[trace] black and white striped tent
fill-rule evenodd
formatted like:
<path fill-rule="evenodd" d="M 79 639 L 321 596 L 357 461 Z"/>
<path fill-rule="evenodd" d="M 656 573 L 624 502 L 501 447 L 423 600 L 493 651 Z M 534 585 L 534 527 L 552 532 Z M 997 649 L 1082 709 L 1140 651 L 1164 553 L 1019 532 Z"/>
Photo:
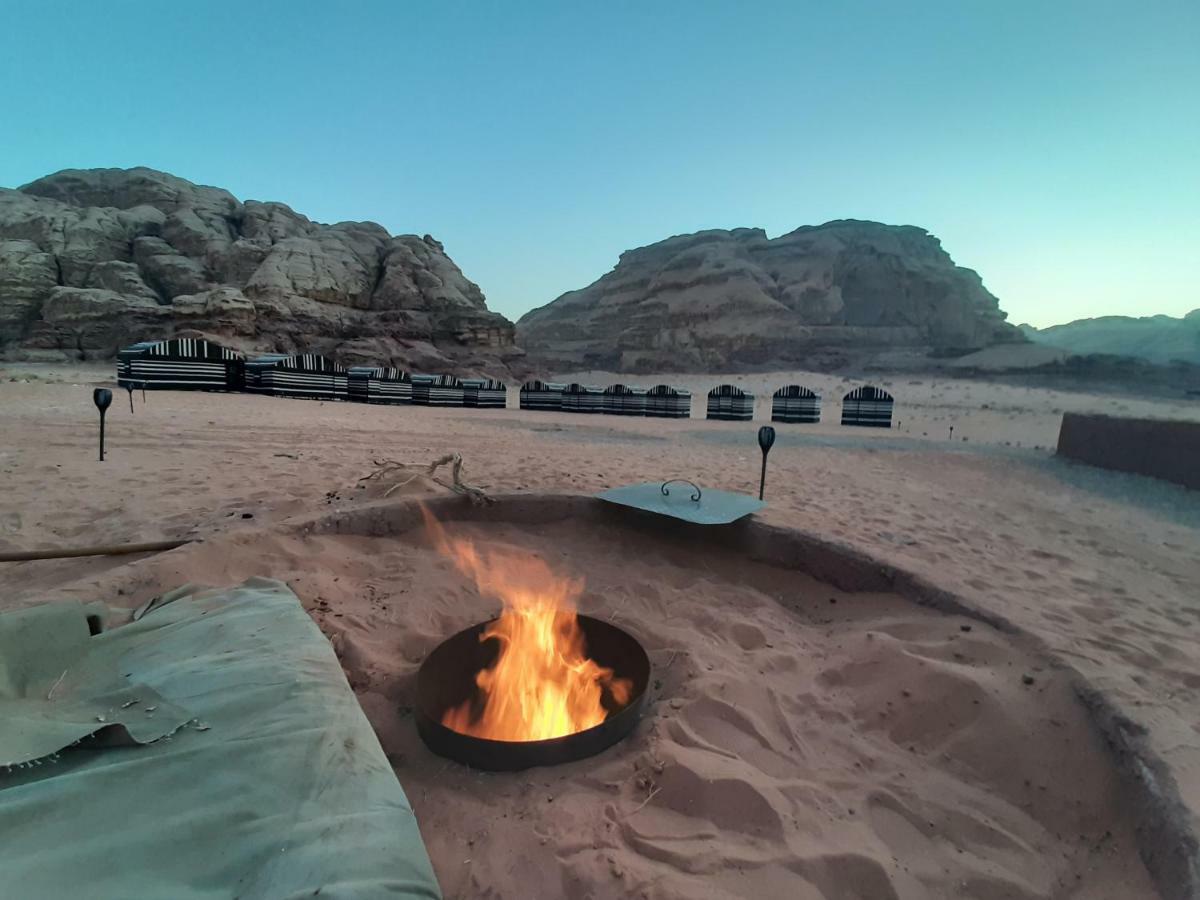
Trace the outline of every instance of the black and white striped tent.
<path fill-rule="evenodd" d="M 564 389 L 562 397 L 562 411 L 581 413 L 598 413 L 603 411 L 603 393 L 600 388 L 576 383 L 571 383 Z"/>
<path fill-rule="evenodd" d="M 266 369 L 290 358 L 289 354 L 266 354 L 247 360 L 245 368 L 245 390 L 259 393 L 264 392 L 262 385 L 262 374 Z"/>
<path fill-rule="evenodd" d="M 377 367 L 359 366 L 348 369 L 348 398 L 353 401 L 376 404 L 408 404 L 412 402 L 413 387 L 411 378 L 408 373 L 393 367 Z"/>
<path fill-rule="evenodd" d="M 464 391 L 463 384 L 457 377 L 448 374 L 436 375 L 414 374 L 411 378 L 413 403 L 417 405 L 440 406 L 462 406 L 464 401 Z"/>
<path fill-rule="evenodd" d="M 563 393 L 566 388 L 566 384 L 545 382 L 538 380 L 523 383 L 519 396 L 519 405 L 522 410 L 557 411 L 563 409 Z"/>
<path fill-rule="evenodd" d="M 754 409 L 754 396 L 733 385 L 725 384 L 716 387 L 709 391 L 707 405 L 707 419 L 746 421 L 752 420 Z"/>
<path fill-rule="evenodd" d="M 348 381 L 346 368 L 318 354 L 304 353 L 295 355 L 279 354 L 268 354 L 246 362 L 246 389 L 253 392 L 282 396 L 321 400 L 348 400 Z"/>
<path fill-rule="evenodd" d="M 602 412 L 617 415 L 645 415 L 646 407 L 646 390 L 642 388 L 632 387 L 622 384 L 614 384 L 604 390 L 602 398 Z"/>
<path fill-rule="evenodd" d="M 242 391 L 244 383 L 245 358 L 233 350 L 204 339 L 173 338 L 159 341 L 147 341 L 134 344 L 119 351 L 117 359 L 118 384 L 123 388 L 136 387 L 147 389 L 229 391 Z"/>
<path fill-rule="evenodd" d="M 462 380 L 464 395 L 464 406 L 474 408 L 505 408 L 507 404 L 507 392 L 505 384 L 501 381 L 487 378 L 470 378 Z"/>
<path fill-rule="evenodd" d="M 691 413 L 691 393 L 686 390 L 674 388 L 668 385 L 659 385 L 647 390 L 645 406 L 645 415 L 651 417 L 682 418 L 689 418 Z"/>
<path fill-rule="evenodd" d="M 799 385 L 788 385 L 775 391 L 772 398 L 772 421 L 790 423 L 816 423 L 820 421 L 821 410 L 820 405 L 820 398 L 814 391 Z"/>
<path fill-rule="evenodd" d="M 894 398 L 884 390 L 873 386 L 864 386 L 847 393 L 843 399 L 841 422 L 842 426 L 857 426 L 890 428 L 893 414 Z"/>

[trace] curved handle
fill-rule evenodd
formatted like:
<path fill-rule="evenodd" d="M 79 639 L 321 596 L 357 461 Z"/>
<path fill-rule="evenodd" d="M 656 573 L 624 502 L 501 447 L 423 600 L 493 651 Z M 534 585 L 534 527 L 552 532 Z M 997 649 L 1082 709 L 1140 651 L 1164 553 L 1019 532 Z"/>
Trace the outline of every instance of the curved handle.
<path fill-rule="evenodd" d="M 680 483 L 689 485 L 695 492 L 690 499 L 694 502 L 699 502 L 701 498 L 702 494 L 700 487 L 688 480 L 684 479 L 672 479 L 665 482 L 661 486 L 661 493 L 665 496 L 670 496 L 668 485 L 674 483 Z"/>

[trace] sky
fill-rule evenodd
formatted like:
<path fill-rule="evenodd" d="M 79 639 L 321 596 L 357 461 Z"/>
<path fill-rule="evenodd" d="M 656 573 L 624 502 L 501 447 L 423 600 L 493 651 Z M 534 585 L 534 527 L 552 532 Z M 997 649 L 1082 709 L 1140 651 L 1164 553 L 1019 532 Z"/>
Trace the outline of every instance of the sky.
<path fill-rule="evenodd" d="M 1200 305 L 1200 6 L 1199 0 L 974 0 L 762 2 L 562 2 L 265 2 L 4 0 L 0 5 L 0 186 L 15 187 L 59 169 L 143 165 L 230 190 L 240 199 L 279 200 L 317 221 L 374 220 L 396 233 L 432 233 L 488 297 L 489 307 L 513 318 L 604 275 L 624 250 L 702 228 L 763 227 L 772 238 L 802 225 L 848 217 L 922 226 L 936 235 L 957 263 L 978 271 L 1013 323 L 1046 325 L 1094 315 L 1182 314 Z"/>

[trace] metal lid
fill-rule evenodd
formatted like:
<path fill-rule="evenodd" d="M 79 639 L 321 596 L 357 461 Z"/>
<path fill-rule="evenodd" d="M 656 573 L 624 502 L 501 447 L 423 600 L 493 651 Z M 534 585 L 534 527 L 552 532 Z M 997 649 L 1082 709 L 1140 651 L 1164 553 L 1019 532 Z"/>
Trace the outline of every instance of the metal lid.
<path fill-rule="evenodd" d="M 704 525 L 729 524 L 766 506 L 764 502 L 746 494 L 702 488 L 692 482 L 680 478 L 664 482 L 651 482 L 617 487 L 598 494 L 596 498 L 609 502 Z"/>

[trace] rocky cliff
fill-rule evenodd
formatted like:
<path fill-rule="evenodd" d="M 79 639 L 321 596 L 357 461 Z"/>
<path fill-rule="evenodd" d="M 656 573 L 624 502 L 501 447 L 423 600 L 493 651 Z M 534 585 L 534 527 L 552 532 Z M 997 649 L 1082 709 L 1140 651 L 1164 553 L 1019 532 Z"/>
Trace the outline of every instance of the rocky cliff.
<path fill-rule="evenodd" d="M 1029 339 L 1037 343 L 1060 348 L 1076 354 L 1102 354 L 1126 356 L 1159 364 L 1178 362 L 1200 364 L 1200 309 L 1196 309 L 1181 318 L 1160 315 L 1141 317 L 1109 316 L 1083 319 L 1041 329 L 1028 325 L 1019 326 Z"/>
<path fill-rule="evenodd" d="M 0 189 L 0 348 L 10 355 L 68 354 L 79 358 L 103 358 L 134 341 L 178 334 L 211 336 L 242 349 L 287 352 L 303 349 L 330 355 L 346 363 L 372 362 L 419 369 L 496 370 L 519 358 L 511 322 L 487 309 L 484 296 L 431 236 L 392 235 L 372 222 L 315 223 L 279 202 L 238 201 L 231 193 L 146 168 L 62 171 L 14 190 Z"/>
<path fill-rule="evenodd" d="M 543 368 L 624 371 L 720 371 L 780 365 L 836 366 L 882 349 L 909 348 L 945 354 L 1025 339 L 1018 330 L 1004 322 L 1005 315 L 974 271 L 956 266 L 935 237 L 917 227 L 845 220 L 801 228 L 772 240 L 760 229 L 713 230 L 675 237 L 622 254 L 615 269 L 584 289 L 570 292 L 522 317 L 517 326 L 518 341 Z"/>

